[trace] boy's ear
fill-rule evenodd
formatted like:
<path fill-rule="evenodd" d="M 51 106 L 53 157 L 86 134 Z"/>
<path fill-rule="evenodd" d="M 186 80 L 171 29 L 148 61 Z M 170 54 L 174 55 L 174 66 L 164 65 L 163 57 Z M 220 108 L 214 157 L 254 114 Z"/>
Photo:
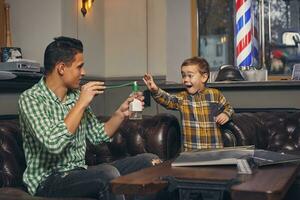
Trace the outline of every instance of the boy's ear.
<path fill-rule="evenodd" d="M 202 76 L 202 82 L 205 83 L 207 82 L 209 77 L 208 78 L 208 73 L 203 73 Z"/>

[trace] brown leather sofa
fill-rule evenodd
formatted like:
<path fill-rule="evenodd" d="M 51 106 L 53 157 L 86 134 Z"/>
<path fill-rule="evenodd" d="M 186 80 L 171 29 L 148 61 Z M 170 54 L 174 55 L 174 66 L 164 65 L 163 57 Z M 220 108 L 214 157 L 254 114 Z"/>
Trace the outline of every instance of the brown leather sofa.
<path fill-rule="evenodd" d="M 149 152 L 157 154 L 162 160 L 167 160 L 175 157 L 180 149 L 180 127 L 176 117 L 169 114 L 161 114 L 151 117 L 146 117 L 140 121 L 125 121 L 121 126 L 117 133 L 114 137 L 112 143 L 104 144 L 96 146 L 89 144 L 86 155 L 86 160 L 89 165 L 94 165 L 98 163 L 107 162 L 127 156 L 145 152 Z M 260 112 L 249 111 L 234 114 L 231 121 L 222 127 L 224 146 L 254 145 L 258 148 L 266 149 L 274 151 L 281 151 L 300 155 L 300 112 L 288 111 L 268 111 Z M 25 167 L 24 156 L 21 143 L 22 143 L 18 122 L 16 117 L 6 116 L 0 116 L 0 199 L 17 200 L 55 200 L 58 198 L 47 198 L 33 197 L 28 194 L 24 188 L 21 177 Z M 286 200 L 293 199 L 300 197 L 300 175 L 291 188 L 287 195 Z M 107 118 L 101 117 L 104 122 Z"/>
<path fill-rule="evenodd" d="M 150 117 L 146 117 L 142 120 L 134 121 L 125 120 L 113 138 L 112 143 L 105 143 L 95 146 L 88 144 L 86 155 L 86 161 L 88 165 L 93 165 L 104 162 L 109 162 L 120 158 L 145 152 L 150 152 L 158 155 L 163 160 L 174 158 L 180 149 L 180 127 L 177 119 L 175 116 L 168 114 L 161 114 Z M 0 116 L 0 199 L 7 200 L 56 200 L 61 198 L 51 198 L 31 197 L 26 191 L 22 182 L 22 174 L 25 168 L 25 160 L 22 145 L 22 140 L 17 116 Z M 104 121 L 109 118 L 104 117 L 99 118 Z M 72 199 L 84 199 L 82 198 L 69 198 Z M 67 198 L 62 199 L 67 200 Z"/>

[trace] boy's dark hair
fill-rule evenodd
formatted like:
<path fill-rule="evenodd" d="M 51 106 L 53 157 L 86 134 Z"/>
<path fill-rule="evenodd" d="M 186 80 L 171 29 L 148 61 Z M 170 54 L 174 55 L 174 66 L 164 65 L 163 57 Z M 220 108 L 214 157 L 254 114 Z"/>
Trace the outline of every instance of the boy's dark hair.
<path fill-rule="evenodd" d="M 185 60 L 184 61 L 181 66 L 181 67 L 186 66 L 193 65 L 197 65 L 200 73 L 203 74 L 203 73 L 207 73 L 209 76 L 210 71 L 208 62 L 203 58 L 202 57 L 198 57 L 194 56 L 196 57 L 189 58 Z"/>
<path fill-rule="evenodd" d="M 206 73 L 208 77 L 207 81 L 208 81 L 210 73 L 210 68 L 208 63 L 205 58 L 194 56 L 196 57 L 189 58 L 185 60 L 184 61 L 181 66 L 181 68 L 184 66 L 194 65 L 198 66 L 198 69 L 200 74 L 204 74 Z"/>
<path fill-rule="evenodd" d="M 62 62 L 68 64 L 72 61 L 77 53 L 82 53 L 83 51 L 83 46 L 81 41 L 77 39 L 68 37 L 60 36 L 62 37 L 58 37 L 54 38 L 54 41 L 49 44 L 46 49 L 44 55 L 44 74 L 48 74 L 53 71 L 54 67 L 57 63 Z"/>

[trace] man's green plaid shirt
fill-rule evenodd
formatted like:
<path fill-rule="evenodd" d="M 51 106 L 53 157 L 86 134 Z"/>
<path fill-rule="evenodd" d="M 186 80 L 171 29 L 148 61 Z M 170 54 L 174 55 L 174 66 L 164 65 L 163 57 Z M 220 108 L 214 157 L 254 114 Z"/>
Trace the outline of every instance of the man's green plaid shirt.
<path fill-rule="evenodd" d="M 215 117 L 222 112 L 228 115 L 229 119 L 234 111 L 219 90 L 211 88 L 206 88 L 201 92 L 199 92 L 193 95 L 189 95 L 187 91 L 183 91 L 173 95 L 170 94 L 161 89 L 159 89 L 157 93 L 153 94 L 152 95 L 156 102 L 162 105 L 168 109 L 179 110 L 181 114 L 183 133 L 182 135 L 183 147 L 185 151 L 199 149 L 222 148 L 223 144 L 221 133 L 219 126 L 215 121 Z"/>
<path fill-rule="evenodd" d="M 86 138 L 92 143 L 97 144 L 106 141 L 110 141 L 104 130 L 104 124 L 100 123 L 89 107 L 85 112 L 80 124 L 75 133 L 71 134 L 64 123 L 64 119 L 76 102 L 79 97 L 79 91 L 69 91 L 65 102 L 61 102 L 53 92 L 47 88 L 43 78 L 30 89 L 21 94 L 19 101 L 19 114 L 23 140 L 23 145 L 27 166 L 23 176 L 23 180 L 27 186 L 28 190 L 31 194 L 35 194 L 40 183 L 44 181 L 46 177 L 56 171 L 65 171 L 80 167 L 86 168 L 85 160 L 86 144 Z"/>

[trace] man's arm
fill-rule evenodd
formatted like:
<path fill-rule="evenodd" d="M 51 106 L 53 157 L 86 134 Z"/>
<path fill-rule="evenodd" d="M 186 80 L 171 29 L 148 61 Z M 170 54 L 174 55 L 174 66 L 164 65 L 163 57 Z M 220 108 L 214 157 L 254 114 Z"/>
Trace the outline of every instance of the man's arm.
<path fill-rule="evenodd" d="M 121 112 L 117 110 L 105 124 L 104 127 L 104 129 L 106 133 L 109 137 L 112 137 L 121 124 L 125 118 L 125 117 Z"/>
<path fill-rule="evenodd" d="M 59 119 L 63 114 L 63 113 L 53 116 L 53 112 L 45 102 L 37 96 L 35 96 L 28 94 L 21 94 L 19 101 L 19 111 L 23 134 L 28 134 L 33 136 L 51 153 L 58 154 L 70 143 L 73 136 L 68 130 L 63 120 Z"/>
<path fill-rule="evenodd" d="M 104 141 L 109 141 L 109 140 L 116 132 L 116 131 L 124 120 L 126 118 L 131 114 L 129 110 L 129 106 L 130 102 L 132 102 L 134 98 L 135 97 L 142 101 L 142 104 L 144 104 L 143 100 L 144 100 L 142 93 L 138 93 L 138 95 L 131 97 L 130 97 L 124 101 L 122 105 L 117 109 L 108 121 L 104 123 L 100 122 L 92 111 L 90 107 L 88 108 L 87 109 L 85 114 L 86 116 L 85 118 L 87 123 L 87 127 L 89 131 L 89 133 L 87 137 L 91 143 L 96 144 L 97 144 Z"/>
<path fill-rule="evenodd" d="M 93 81 L 86 84 L 81 87 L 80 97 L 74 106 L 67 115 L 64 121 L 70 133 L 74 134 L 79 125 L 85 111 L 94 97 L 95 95 L 102 94 L 105 87 L 103 82 L 97 82 Z"/>

